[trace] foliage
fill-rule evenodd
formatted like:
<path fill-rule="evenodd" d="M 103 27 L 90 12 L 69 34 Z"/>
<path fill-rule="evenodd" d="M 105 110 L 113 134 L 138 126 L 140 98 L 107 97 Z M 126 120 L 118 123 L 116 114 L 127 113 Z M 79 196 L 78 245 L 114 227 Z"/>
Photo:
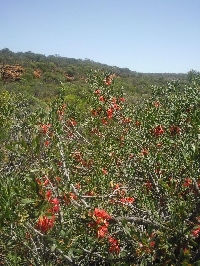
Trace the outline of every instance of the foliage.
<path fill-rule="evenodd" d="M 40 54 L 36 54 L 30 51 L 23 53 L 21 52 L 15 53 L 6 48 L 1 50 L 0 51 L 0 69 L 2 73 L 2 81 L 0 81 L 0 90 L 5 89 L 11 91 L 16 91 L 25 92 L 36 97 L 48 104 L 53 98 L 57 97 L 60 85 L 60 81 L 67 84 L 73 95 L 83 101 L 79 94 L 79 91 L 83 90 L 87 91 L 87 87 L 86 80 L 88 71 L 92 69 L 99 69 L 105 71 L 111 71 L 116 74 L 116 85 L 119 87 L 124 87 L 127 94 L 127 102 L 135 103 L 142 98 L 148 98 L 151 92 L 150 85 L 153 84 L 160 86 L 166 84 L 166 81 L 170 81 L 174 79 L 181 79 L 180 83 L 185 82 L 187 78 L 187 74 L 163 73 L 154 74 L 152 73 L 139 73 L 135 71 L 132 71 L 127 68 L 121 68 L 114 66 L 112 67 L 105 64 L 101 64 L 88 59 L 78 59 L 62 57 L 58 55 L 51 55 L 47 56 Z M 23 69 L 23 74 L 19 77 L 17 74 L 18 82 L 9 82 L 14 79 L 11 71 L 6 80 L 2 72 L 5 67 L 5 65 L 12 70 L 18 68 Z"/>
<path fill-rule="evenodd" d="M 182 87 L 178 81 L 168 83 L 167 87 L 152 86 L 152 97 L 139 105 L 130 105 L 126 100 L 123 89 L 115 85 L 116 76 L 94 70 L 88 77 L 88 96 L 84 115 L 80 114 L 70 103 L 64 88 L 50 106 L 35 110 L 15 119 L 7 126 L 7 120 L 16 115 L 9 113 L 11 94 L 5 93 L 2 109 L 4 115 L 3 126 L 12 130 L 7 131 L 8 137 L 1 143 L 6 156 L 1 163 L 0 191 L 1 195 L 0 210 L 0 241 L 4 264 L 12 265 L 186 265 L 192 265 L 199 262 L 200 218 L 199 133 L 199 89 L 198 84 Z M 18 108 L 23 112 L 26 106 L 22 104 Z"/>

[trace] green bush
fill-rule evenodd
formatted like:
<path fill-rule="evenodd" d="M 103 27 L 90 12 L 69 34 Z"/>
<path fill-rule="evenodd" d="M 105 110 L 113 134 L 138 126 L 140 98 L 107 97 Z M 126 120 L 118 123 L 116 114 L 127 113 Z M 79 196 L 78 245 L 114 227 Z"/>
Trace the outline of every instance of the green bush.
<path fill-rule="evenodd" d="M 84 117 L 67 103 L 66 91 L 62 89 L 58 98 L 48 107 L 31 113 L 24 119 L 18 119 L 17 131 L 12 131 L 10 141 L 6 143 L 7 161 L 1 163 L 0 241 L 4 262 L 10 265 L 178 265 L 198 265 L 200 258 L 199 247 L 200 233 L 200 188 L 199 165 L 199 85 L 181 87 L 178 81 L 170 82 L 166 88 L 152 87 L 152 97 L 141 104 L 131 105 L 127 103 L 122 88 L 116 88 L 112 74 L 95 71 L 88 78 L 90 95 Z"/>

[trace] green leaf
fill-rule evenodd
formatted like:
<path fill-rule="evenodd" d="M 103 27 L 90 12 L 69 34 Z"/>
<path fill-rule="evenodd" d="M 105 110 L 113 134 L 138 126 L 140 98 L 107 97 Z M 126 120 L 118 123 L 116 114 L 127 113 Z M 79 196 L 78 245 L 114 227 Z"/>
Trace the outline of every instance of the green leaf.
<path fill-rule="evenodd" d="M 60 234 L 63 238 L 65 236 L 65 232 L 66 231 L 62 230 L 61 229 Z"/>
<path fill-rule="evenodd" d="M 51 252 L 54 252 L 56 248 L 56 245 L 55 244 L 51 246 Z"/>
<path fill-rule="evenodd" d="M 35 200 L 31 199 L 22 199 L 21 202 L 23 204 L 27 204 L 35 202 Z"/>

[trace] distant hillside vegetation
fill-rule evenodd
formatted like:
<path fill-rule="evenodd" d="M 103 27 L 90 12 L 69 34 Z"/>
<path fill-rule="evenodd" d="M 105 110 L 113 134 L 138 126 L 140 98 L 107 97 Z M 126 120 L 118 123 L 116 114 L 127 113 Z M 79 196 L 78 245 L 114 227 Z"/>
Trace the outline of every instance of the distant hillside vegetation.
<path fill-rule="evenodd" d="M 121 68 L 114 66 L 110 66 L 87 59 L 84 60 L 72 58 L 62 57 L 58 55 L 52 55 L 46 56 L 41 54 L 37 54 L 30 51 L 24 53 L 20 52 L 15 53 L 6 48 L 1 50 L 0 51 L 0 67 L 1 71 L 0 90 L 17 91 L 26 93 L 45 102 L 51 101 L 58 92 L 61 82 L 64 83 L 67 88 L 69 99 L 73 100 L 77 98 L 84 98 L 85 93 L 87 90 L 86 80 L 88 72 L 92 69 L 98 69 L 110 72 L 116 74 L 115 83 L 119 86 L 123 86 L 130 101 L 135 101 L 141 97 L 149 97 L 151 90 L 151 85 L 156 85 L 161 86 L 174 79 L 178 79 L 184 82 L 187 80 L 187 74 L 165 73 L 139 73 L 135 71 L 132 71 L 127 68 Z"/>

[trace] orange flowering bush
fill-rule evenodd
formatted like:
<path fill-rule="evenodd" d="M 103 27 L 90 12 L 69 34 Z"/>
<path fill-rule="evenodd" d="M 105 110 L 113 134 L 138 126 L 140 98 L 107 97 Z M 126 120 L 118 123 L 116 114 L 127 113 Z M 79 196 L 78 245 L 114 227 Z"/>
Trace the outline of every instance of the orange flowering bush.
<path fill-rule="evenodd" d="M 183 265 L 194 265 L 199 261 L 200 225 L 199 221 L 200 213 L 199 144 L 199 87 L 195 85 L 182 87 L 176 82 L 172 82 L 164 88 L 152 87 L 152 97 L 146 101 L 137 105 L 128 104 L 123 89 L 115 87 L 115 75 L 94 70 L 87 79 L 89 93 L 87 109 L 83 119 L 65 99 L 65 88 L 61 90 L 59 97 L 48 108 L 35 111 L 18 120 L 14 119 L 10 132 L 9 142 L 5 143 L 5 160 L 1 164 L 1 172 L 2 176 L 0 189 L 1 195 L 0 237 L 5 256 L 5 263 L 28 265 Z"/>

